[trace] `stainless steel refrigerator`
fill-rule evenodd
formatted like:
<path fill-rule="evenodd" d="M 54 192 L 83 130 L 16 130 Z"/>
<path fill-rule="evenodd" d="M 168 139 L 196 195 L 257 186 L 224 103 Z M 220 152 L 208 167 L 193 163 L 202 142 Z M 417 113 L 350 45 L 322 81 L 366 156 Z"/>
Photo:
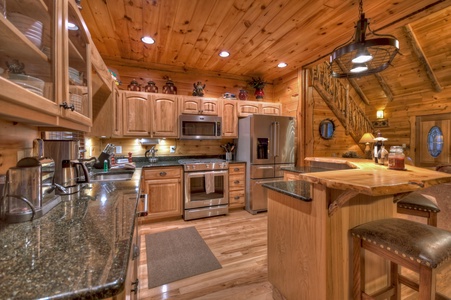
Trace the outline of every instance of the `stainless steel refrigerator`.
<path fill-rule="evenodd" d="M 253 214 L 267 210 L 267 202 L 266 189 L 262 187 L 262 183 L 283 180 L 283 170 L 280 168 L 294 166 L 295 162 L 296 147 L 295 142 L 295 118 L 283 116 L 253 115 L 239 120 L 239 137 L 237 142 L 236 157 L 238 161 L 247 161 L 246 176 L 246 203 L 245 207 L 247 211 Z"/>

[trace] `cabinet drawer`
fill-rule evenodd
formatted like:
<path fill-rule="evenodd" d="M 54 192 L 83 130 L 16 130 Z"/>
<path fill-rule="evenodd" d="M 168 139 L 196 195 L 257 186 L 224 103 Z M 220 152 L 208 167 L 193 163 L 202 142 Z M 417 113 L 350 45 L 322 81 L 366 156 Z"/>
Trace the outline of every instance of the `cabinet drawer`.
<path fill-rule="evenodd" d="M 237 175 L 229 175 L 229 190 L 231 190 L 244 189 L 245 183 L 245 178 L 243 175 L 239 174 Z"/>
<path fill-rule="evenodd" d="M 171 168 L 155 168 L 145 169 L 143 173 L 144 173 L 144 176 L 145 180 L 157 179 L 172 178 L 180 178 L 182 175 L 182 168 L 180 167 L 173 167 Z"/>
<path fill-rule="evenodd" d="M 242 163 L 238 163 L 240 164 L 229 164 L 229 175 L 238 174 L 244 174 L 245 172 L 246 164 Z"/>
<path fill-rule="evenodd" d="M 236 191 L 230 191 L 229 194 L 229 206 L 236 204 L 244 205 L 245 201 L 245 194 L 244 190 L 238 190 Z"/>

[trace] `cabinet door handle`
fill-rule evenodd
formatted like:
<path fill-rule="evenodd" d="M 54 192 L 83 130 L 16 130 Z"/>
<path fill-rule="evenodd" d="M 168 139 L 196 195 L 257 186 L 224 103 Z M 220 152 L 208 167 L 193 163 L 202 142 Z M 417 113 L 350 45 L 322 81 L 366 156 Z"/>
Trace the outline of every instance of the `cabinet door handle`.
<path fill-rule="evenodd" d="M 234 171 L 237 172 L 241 169 L 238 168 L 234 168 Z"/>
<path fill-rule="evenodd" d="M 146 194 L 142 194 L 138 197 L 143 198 L 144 198 L 144 207 L 143 211 L 137 212 L 137 216 L 140 217 L 149 215 L 148 214 L 148 195 Z"/>
<path fill-rule="evenodd" d="M 165 172 L 160 172 L 159 175 L 161 176 L 165 176 L 168 174 Z"/>
<path fill-rule="evenodd" d="M 234 199 L 236 200 L 240 199 L 240 196 L 235 196 Z"/>
<path fill-rule="evenodd" d="M 239 184 L 241 182 L 239 180 L 235 180 L 234 183 L 235 184 Z"/>
<path fill-rule="evenodd" d="M 136 280 L 131 283 L 131 284 L 133 287 L 131 290 L 132 293 L 137 294 L 139 284 L 139 280 L 137 278 Z"/>

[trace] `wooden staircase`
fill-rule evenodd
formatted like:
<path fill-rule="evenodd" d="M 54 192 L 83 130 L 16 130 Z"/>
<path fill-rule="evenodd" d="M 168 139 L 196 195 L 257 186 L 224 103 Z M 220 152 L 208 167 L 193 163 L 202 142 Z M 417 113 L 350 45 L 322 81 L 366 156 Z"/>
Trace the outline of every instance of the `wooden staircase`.
<path fill-rule="evenodd" d="M 339 79 L 331 77 L 328 63 L 326 62 L 311 69 L 313 82 L 313 86 L 344 127 L 346 134 L 351 136 L 357 144 L 365 132 L 373 132 L 373 128 L 372 124 L 358 104 L 351 96 L 349 93 L 349 85 L 344 85 Z M 363 147 L 363 145 L 358 145 Z"/>

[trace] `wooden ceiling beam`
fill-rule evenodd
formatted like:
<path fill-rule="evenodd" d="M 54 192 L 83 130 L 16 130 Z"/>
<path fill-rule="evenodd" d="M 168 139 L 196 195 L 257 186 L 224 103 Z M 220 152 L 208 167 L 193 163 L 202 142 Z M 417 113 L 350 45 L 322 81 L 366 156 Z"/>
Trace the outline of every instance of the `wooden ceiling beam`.
<path fill-rule="evenodd" d="M 393 101 L 393 94 L 389 86 L 386 82 L 384 78 L 378 73 L 373 74 L 376 78 L 380 86 L 387 98 L 388 98 L 389 102 Z"/>
<path fill-rule="evenodd" d="M 368 99 L 360 87 L 357 83 L 355 79 L 351 78 L 348 78 L 349 83 L 359 96 L 362 101 L 367 105 L 370 105 L 370 103 Z"/>
<path fill-rule="evenodd" d="M 430 81 L 435 92 L 441 92 L 442 88 L 423 50 L 411 26 L 408 23 L 404 28 L 407 35 L 407 39 L 419 61 L 421 65 L 424 69 Z"/>

